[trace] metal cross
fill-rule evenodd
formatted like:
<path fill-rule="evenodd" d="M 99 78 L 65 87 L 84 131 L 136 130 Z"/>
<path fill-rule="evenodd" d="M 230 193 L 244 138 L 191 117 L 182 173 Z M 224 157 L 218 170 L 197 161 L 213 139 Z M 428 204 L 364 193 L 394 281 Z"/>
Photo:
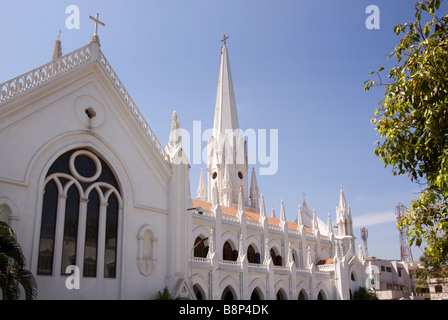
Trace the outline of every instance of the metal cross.
<path fill-rule="evenodd" d="M 305 202 L 306 194 L 304 193 L 302 194 L 303 198 L 304 203 Z"/>
<path fill-rule="evenodd" d="M 98 24 L 102 24 L 100 25 L 105 26 L 105 24 L 99 20 L 99 14 L 97 13 L 95 18 L 89 15 L 89 18 L 95 22 L 94 36 L 95 35 L 97 35 L 98 28 Z"/>
<path fill-rule="evenodd" d="M 229 37 L 224 34 L 223 39 L 220 41 L 224 43 L 224 47 L 226 45 L 226 41 Z"/>

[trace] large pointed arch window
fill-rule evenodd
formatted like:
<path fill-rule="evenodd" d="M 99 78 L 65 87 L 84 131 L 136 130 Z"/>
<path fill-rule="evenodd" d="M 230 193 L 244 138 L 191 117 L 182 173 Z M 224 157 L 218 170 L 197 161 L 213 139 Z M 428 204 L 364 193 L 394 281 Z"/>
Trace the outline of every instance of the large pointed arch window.
<path fill-rule="evenodd" d="M 56 272 L 63 274 L 69 265 L 75 265 L 79 267 L 84 277 L 94 277 L 115 278 L 117 270 L 117 257 L 120 215 L 123 205 L 119 186 L 114 174 L 106 162 L 88 150 L 79 149 L 67 152 L 60 156 L 51 166 L 45 178 L 39 245 L 37 275 L 52 275 Z"/>

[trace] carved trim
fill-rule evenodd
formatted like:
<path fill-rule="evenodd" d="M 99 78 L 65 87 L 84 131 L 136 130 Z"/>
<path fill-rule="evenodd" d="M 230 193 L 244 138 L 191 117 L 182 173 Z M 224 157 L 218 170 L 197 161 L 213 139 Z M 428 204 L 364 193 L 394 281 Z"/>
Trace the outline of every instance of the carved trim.
<path fill-rule="evenodd" d="M 149 138 L 162 158 L 169 163 L 170 158 L 153 132 L 143 116 L 137 107 L 115 72 L 109 63 L 104 55 L 100 50 L 99 62 L 103 68 L 107 75 L 111 80 L 113 84 L 116 88 L 126 104 Z"/>
<path fill-rule="evenodd" d="M 71 70 L 91 60 L 91 49 L 89 44 L 83 47 L 46 64 L 30 71 L 10 80 L 0 84 L 0 104 L 12 98 L 44 84 L 58 76 Z"/>

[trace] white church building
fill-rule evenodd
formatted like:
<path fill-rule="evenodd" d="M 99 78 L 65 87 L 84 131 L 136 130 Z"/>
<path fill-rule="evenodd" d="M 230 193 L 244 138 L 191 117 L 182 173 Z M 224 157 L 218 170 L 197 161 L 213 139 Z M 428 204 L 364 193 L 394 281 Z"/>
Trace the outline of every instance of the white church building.
<path fill-rule="evenodd" d="M 156 293 L 167 287 L 174 298 L 214 300 L 329 299 L 349 299 L 365 282 L 363 252 L 356 253 L 350 208 L 341 187 L 336 213 L 337 219 L 334 227 L 329 216 L 325 224 L 305 202 L 299 207 L 296 222 L 287 221 L 283 201 L 278 219 L 275 212 L 267 213 L 254 170 L 250 171 L 247 162 L 247 146 L 243 136 L 236 134 L 239 125 L 228 54 L 225 38 L 221 50 L 213 134 L 207 148 L 206 186 L 203 171 L 200 176 L 196 199 L 191 199 L 189 166 L 179 133 L 180 124 L 177 114 L 173 114 L 170 138 L 166 147 L 162 146 L 100 49 L 99 37 L 95 32 L 88 45 L 62 56 L 61 41 L 56 41 L 51 62 L 0 84 L 0 220 L 9 224 L 15 232 L 27 261 L 27 267 L 36 277 L 38 288 L 37 299 L 153 299 Z M 69 286 L 73 277 L 79 280 L 77 287 Z"/>

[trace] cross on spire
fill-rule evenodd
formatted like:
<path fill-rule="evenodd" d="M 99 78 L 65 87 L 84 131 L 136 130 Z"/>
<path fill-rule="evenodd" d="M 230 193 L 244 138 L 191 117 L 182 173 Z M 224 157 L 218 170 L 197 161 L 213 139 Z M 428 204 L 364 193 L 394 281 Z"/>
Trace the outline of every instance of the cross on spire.
<path fill-rule="evenodd" d="M 308 195 L 304 193 L 302 194 L 303 200 L 305 203 L 306 201 L 306 195 Z"/>
<path fill-rule="evenodd" d="M 99 13 L 97 13 L 95 18 L 89 15 L 89 18 L 95 22 L 94 35 L 94 36 L 97 35 L 98 28 L 98 24 L 103 25 L 101 26 L 105 26 L 105 24 L 99 20 Z"/>
<path fill-rule="evenodd" d="M 223 45 L 226 46 L 226 41 L 229 37 L 224 34 L 223 39 L 220 41 L 223 42 Z"/>

